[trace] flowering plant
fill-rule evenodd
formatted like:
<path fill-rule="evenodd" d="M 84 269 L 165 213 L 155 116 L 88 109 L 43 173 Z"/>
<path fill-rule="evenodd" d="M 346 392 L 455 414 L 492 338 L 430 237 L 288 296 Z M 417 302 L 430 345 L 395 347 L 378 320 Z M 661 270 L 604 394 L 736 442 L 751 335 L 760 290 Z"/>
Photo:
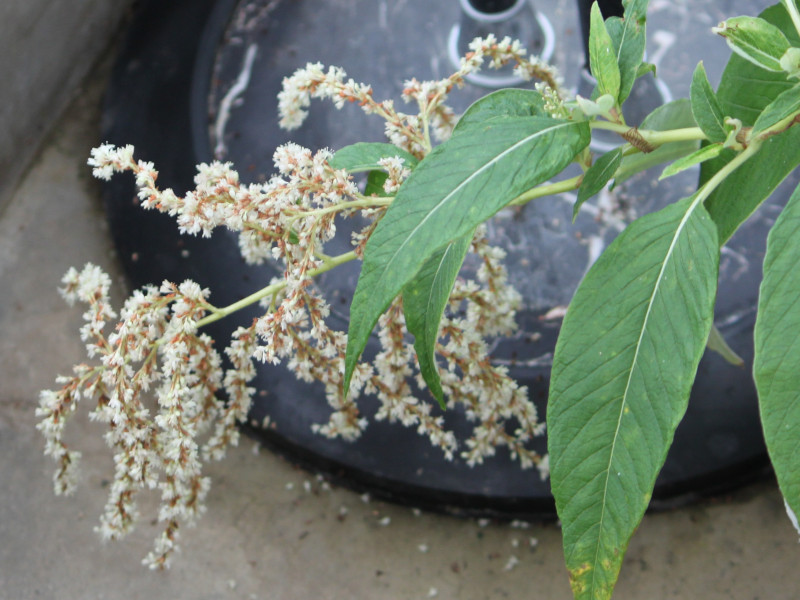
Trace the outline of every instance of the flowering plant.
<path fill-rule="evenodd" d="M 284 363 L 303 381 L 322 381 L 333 414 L 315 428 L 321 435 L 354 440 L 367 425 L 356 404 L 360 395 L 372 394 L 381 402 L 377 417 L 414 427 L 450 458 L 457 452 L 470 464 L 478 464 L 504 445 L 521 464 L 550 479 L 563 529 L 566 560 L 576 598 L 610 598 L 629 539 L 642 517 L 675 430 L 684 413 L 700 357 L 711 340 L 720 248 L 800 161 L 800 15 L 795 0 L 784 0 L 758 17 L 735 17 L 714 28 L 734 51 L 717 92 L 712 89 L 701 63 L 693 74 L 690 99 L 666 104 L 638 128 L 627 125 L 621 108 L 638 77 L 654 69 L 644 61 L 646 0 L 625 0 L 625 15 L 604 20 L 596 4 L 591 12 L 590 63 L 597 85 L 590 99 L 570 96 L 555 69 L 530 55 L 516 42 L 491 36 L 474 40 L 458 71 L 441 81 L 407 81 L 402 100 L 416 105 L 416 114 L 401 113 L 390 100 L 376 101 L 369 86 L 349 80 L 341 69 L 312 63 L 285 79 L 278 103 L 283 127 L 300 127 L 312 98 L 328 98 L 339 108 L 349 101 L 384 119 L 389 144 L 359 143 L 334 152 L 283 145 L 274 155 L 277 174 L 265 184 L 242 184 L 230 163 L 199 164 L 195 189 L 182 197 L 157 187 L 155 165 L 134 159 L 132 147 L 98 146 L 88 162 L 101 180 L 126 171 L 134 174 L 142 207 L 174 215 L 182 232 L 207 236 L 220 225 L 238 232 L 242 255 L 250 263 L 272 261 L 283 265 L 283 276 L 228 307 L 213 306 L 209 291 L 188 280 L 135 290 L 117 314 L 109 302 L 110 278 L 93 265 L 66 273 L 62 293 L 67 301 L 87 304 L 81 336 L 96 364 L 77 364 L 72 375 L 59 378 L 60 389 L 42 392 L 38 412 L 48 454 L 57 461 L 56 493 L 72 492 L 79 453 L 66 447 L 61 433 L 80 399 L 97 403 L 89 417 L 108 424 L 106 440 L 115 452 L 116 473 L 98 530 L 105 539 L 125 536 L 137 518 L 135 494 L 144 488 L 160 488 L 163 529 L 145 563 L 153 567 L 167 567 L 182 523 L 197 520 L 209 487 L 201 463 L 222 457 L 249 411 L 256 362 Z M 489 244 L 483 223 L 500 210 L 559 192 L 578 190 L 574 211 L 616 178 L 670 160 L 662 178 L 702 164 L 701 184 L 693 195 L 634 221 L 592 265 L 569 305 L 554 356 L 548 407 L 548 456 L 538 455 L 527 442 L 545 431 L 527 394 L 491 357 L 487 338 L 513 333 L 520 296 L 508 283 L 503 250 Z M 799 279 L 793 270 L 800 248 L 789 243 L 800 220 L 800 192 L 796 191 L 770 233 L 758 311 L 754 371 L 767 443 L 790 516 L 800 510 L 800 471 L 792 457 L 800 415 L 794 371 L 800 351 L 787 341 L 800 328 Z M 513 63 L 520 78 L 539 80 L 534 90 L 504 89 L 483 97 L 458 118 L 445 103 L 449 94 L 488 61 L 491 68 Z M 328 328 L 329 304 L 314 284 L 314 277 L 354 259 L 364 262 L 351 306 L 348 334 Z M 264 311 L 250 326 L 237 329 L 227 347 L 228 369 L 203 327 L 257 302 Z M 413 385 L 427 390 L 443 409 L 461 404 L 475 427 L 461 449 L 432 403 L 416 398 Z M 362 215 L 369 224 L 352 236 L 353 250 L 335 257 L 325 253 L 325 244 L 336 235 L 336 219 Z M 620 145 L 597 157 L 590 148 L 593 130 L 619 133 Z M 381 349 L 369 365 L 358 360 L 376 326 Z M 481 264 L 473 280 L 458 276 L 468 252 Z M 693 124 L 670 127 L 671 116 L 689 104 Z M 550 181 L 575 162 L 582 171 L 575 177 Z M 353 175 L 368 173 L 363 187 Z"/>

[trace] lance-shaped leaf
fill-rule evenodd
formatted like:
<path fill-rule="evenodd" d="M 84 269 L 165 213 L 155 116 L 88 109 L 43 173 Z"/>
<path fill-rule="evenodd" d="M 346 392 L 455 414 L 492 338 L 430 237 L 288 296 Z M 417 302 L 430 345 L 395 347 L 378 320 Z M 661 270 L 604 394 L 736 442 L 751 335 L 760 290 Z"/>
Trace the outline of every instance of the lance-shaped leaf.
<path fill-rule="evenodd" d="M 623 4 L 624 10 L 624 18 L 612 17 L 606 20 L 606 28 L 612 41 L 620 74 L 620 85 L 618 101 L 621 106 L 630 93 L 636 78 L 651 70 L 656 70 L 653 65 L 642 65 L 646 41 L 646 13 L 649 0 L 624 0 Z"/>
<path fill-rule="evenodd" d="M 784 498 L 795 515 L 800 514 L 800 466 L 798 448 L 800 444 L 800 317 L 800 272 L 797 267 L 800 260 L 800 188 L 797 188 L 769 233 L 754 334 L 755 351 L 754 364 L 754 377 L 758 393 L 761 419 L 768 451 Z"/>
<path fill-rule="evenodd" d="M 438 370 L 435 359 L 435 348 L 438 336 L 440 322 L 455 281 L 471 242 L 473 234 L 471 233 L 455 240 L 433 254 L 423 266 L 415 278 L 403 289 L 403 309 L 408 330 L 415 338 L 414 345 L 422 375 L 430 390 L 444 410 L 445 403 Z"/>
<path fill-rule="evenodd" d="M 567 310 L 554 355 L 547 414 L 552 490 L 562 524 L 565 555 L 576 599 L 604 600 L 610 598 L 630 538 L 642 518 L 677 425 L 685 412 L 692 383 L 712 324 L 719 258 L 715 226 L 695 195 L 635 221 L 606 250 L 584 278 Z"/>
<path fill-rule="evenodd" d="M 380 169 L 378 162 L 381 158 L 399 157 L 404 159 L 404 165 L 413 169 L 419 162 L 417 158 L 408 152 L 391 144 L 385 143 L 372 143 L 360 142 L 344 147 L 337 151 L 328 163 L 335 169 L 344 169 L 352 173 Z"/>
<path fill-rule="evenodd" d="M 705 146 L 692 153 L 677 160 L 665 168 L 658 180 L 672 176 L 687 169 L 711 159 L 718 157 L 724 148 L 722 144 L 718 143 Z"/>
<path fill-rule="evenodd" d="M 592 97 L 601 96 L 607 94 L 611 96 L 616 100 L 619 96 L 620 86 L 620 71 L 613 45 L 612 40 L 607 30 L 598 4 L 594 2 L 591 8 L 590 19 L 589 52 L 591 73 L 597 81 L 597 88 Z"/>
<path fill-rule="evenodd" d="M 730 364 L 739 367 L 743 367 L 745 363 L 743 359 L 730 347 L 720 331 L 716 326 L 712 326 L 707 343 L 707 348 L 712 351 L 717 353 Z"/>
<path fill-rule="evenodd" d="M 469 106 L 457 123 L 453 132 L 454 136 L 473 125 L 483 126 L 487 120 L 498 117 L 513 116 L 549 116 L 544 109 L 544 99 L 538 91 L 513 88 L 495 91 L 482 97 Z"/>
<path fill-rule="evenodd" d="M 759 116 L 753 126 L 751 136 L 758 136 L 768 131 L 787 127 L 790 123 L 786 122 L 796 117 L 800 109 L 800 83 L 783 92 L 764 109 Z"/>
<path fill-rule="evenodd" d="M 435 252 L 452 241 L 466 235 L 522 193 L 562 171 L 589 142 L 590 137 L 588 123 L 532 117 L 499 117 L 490 121 L 483 127 L 471 127 L 434 149 L 417 167 L 403 184 L 370 238 L 365 248 L 363 265 L 351 305 L 345 373 L 345 390 L 349 389 L 349 382 L 358 359 L 379 316 Z"/>
<path fill-rule="evenodd" d="M 573 208 L 573 221 L 575 220 L 583 203 L 603 189 L 614 176 L 622 160 L 622 146 L 601 155 L 586 172 L 580 186 L 575 204 Z"/>
<path fill-rule="evenodd" d="M 796 126 L 785 132 L 767 139 L 757 154 L 734 172 L 716 189 L 705 203 L 707 209 L 718 226 L 720 243 L 724 244 L 742 224 L 800 162 L 800 127 Z M 726 115 L 739 119 L 746 125 L 753 125 L 763 110 L 783 92 L 793 87 L 794 83 L 788 80 L 785 73 L 775 73 L 764 70 L 738 56 L 733 54 L 724 72 L 717 91 L 717 96 Z M 763 12 L 760 16 L 783 31 L 793 45 L 800 46 L 800 40 L 783 6 L 773 6 Z M 733 153 L 724 152 L 719 158 L 703 163 L 701 171 L 701 183 L 708 180 L 731 159 Z"/>
<path fill-rule="evenodd" d="M 724 113 L 720 103 L 709 82 L 702 62 L 700 62 L 694 72 L 690 90 L 691 108 L 695 121 L 711 142 L 724 142 L 727 137 L 727 131 L 724 124 Z"/>
<path fill-rule="evenodd" d="M 781 30 L 771 23 L 761 18 L 742 16 L 728 19 L 711 30 L 724 37 L 730 48 L 738 55 L 762 69 L 779 73 L 783 71 L 780 60 L 790 46 L 789 41 Z"/>

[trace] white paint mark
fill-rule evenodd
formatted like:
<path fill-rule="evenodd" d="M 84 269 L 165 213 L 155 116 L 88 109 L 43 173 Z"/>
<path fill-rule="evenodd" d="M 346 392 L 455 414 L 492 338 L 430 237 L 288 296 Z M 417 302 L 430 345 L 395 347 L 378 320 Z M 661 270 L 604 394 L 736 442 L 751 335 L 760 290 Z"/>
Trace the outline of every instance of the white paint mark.
<path fill-rule="evenodd" d="M 731 280 L 735 281 L 748 271 L 750 264 L 745 255 L 732 249 L 727 245 L 722 247 L 721 251 L 721 255 L 732 259 L 738 266 L 731 276 Z"/>
<path fill-rule="evenodd" d="M 605 248 L 605 241 L 601 235 L 593 235 L 588 238 L 588 257 L 587 272 L 600 256 Z"/>
<path fill-rule="evenodd" d="M 241 72 L 232 86 L 225 95 L 221 101 L 215 125 L 216 146 L 214 152 L 215 158 L 220 159 L 224 158 L 227 153 L 227 148 L 224 139 L 225 129 L 230 116 L 230 111 L 234 101 L 248 88 L 253 63 L 257 52 L 257 44 L 251 44 L 247 49 Z"/>
<path fill-rule="evenodd" d="M 387 10 L 387 6 L 385 0 L 382 0 L 379 5 L 378 16 L 378 24 L 380 29 L 384 30 L 388 30 Z"/>
<path fill-rule="evenodd" d="M 556 306 L 551 309 L 545 314 L 538 318 L 544 321 L 563 319 L 566 314 L 568 306 Z M 512 522 L 512 528 L 514 525 Z"/>
<path fill-rule="evenodd" d="M 658 69 L 661 61 L 666 53 L 675 42 L 677 37 L 671 32 L 664 30 L 658 30 L 653 35 L 651 39 L 656 46 L 656 49 L 648 59 Z"/>
<path fill-rule="evenodd" d="M 733 313 L 729 315 L 714 324 L 721 330 L 724 328 L 732 325 L 756 312 L 756 306 L 752 306 Z"/>

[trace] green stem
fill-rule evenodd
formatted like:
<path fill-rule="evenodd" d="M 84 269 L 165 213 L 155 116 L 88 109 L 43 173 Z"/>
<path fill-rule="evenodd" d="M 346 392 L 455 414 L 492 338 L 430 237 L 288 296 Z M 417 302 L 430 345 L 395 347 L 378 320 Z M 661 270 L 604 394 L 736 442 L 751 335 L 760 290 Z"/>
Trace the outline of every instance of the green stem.
<path fill-rule="evenodd" d="M 705 135 L 699 127 L 689 127 L 662 131 L 643 129 L 637 130 L 639 135 L 649 143 L 654 146 L 659 146 L 667 143 L 683 141 L 702 140 L 706 139 Z M 612 131 L 621 134 L 628 133 L 632 128 L 626 125 L 622 125 L 606 121 L 592 121 L 589 126 L 593 129 L 598 129 Z"/>
<path fill-rule="evenodd" d="M 214 309 L 212 313 L 197 322 L 197 327 L 202 327 L 226 317 L 233 313 L 238 311 L 259 301 L 264 298 L 277 293 L 286 287 L 286 282 L 282 281 L 267 286 L 256 292 L 236 302 L 225 307 Z M 336 267 L 353 260 L 357 257 L 354 251 L 332 257 L 323 258 L 324 264 L 321 266 L 308 272 L 309 277 L 314 277 L 331 270 Z"/>
<path fill-rule="evenodd" d="M 363 199 L 343 202 L 329 206 L 324 208 L 311 210 L 291 217 L 292 221 L 298 218 L 303 218 L 311 216 L 320 216 L 331 213 L 350 209 L 369 208 L 376 208 L 389 205 L 393 201 L 394 197 L 366 197 Z"/>
<path fill-rule="evenodd" d="M 304 212 L 297 213 L 289 217 L 288 222 L 291 227 L 297 220 L 311 216 L 317 217 L 350 209 L 369 208 L 376 208 L 390 205 L 394 198 L 393 196 L 380 198 L 378 197 L 366 197 L 362 196 L 362 199 L 343 202 L 323 208 Z M 292 234 L 297 237 L 293 229 Z"/>
<path fill-rule="evenodd" d="M 541 197 L 571 191 L 578 188 L 583 180 L 583 175 L 579 175 L 572 178 L 553 183 L 544 184 L 533 188 L 520 195 L 510 202 L 507 206 L 518 206 L 523 205 L 530 201 Z M 700 191 L 703 201 L 716 188 L 726 176 L 754 154 L 761 145 L 761 141 L 753 141 L 747 149 L 738 155 L 707 182 Z M 686 128 L 662 132 L 656 131 L 645 131 L 651 134 L 667 134 L 663 136 L 655 136 L 654 139 L 660 143 L 668 143 L 664 139 L 671 141 L 705 139 L 705 136 L 699 128 Z M 621 127 L 626 130 L 630 128 Z"/>
<path fill-rule="evenodd" d="M 782 0 L 782 3 L 786 9 L 791 18 L 795 28 L 800 35 L 800 14 L 795 3 L 795 0 Z"/>
<path fill-rule="evenodd" d="M 629 126 L 611 122 L 603 120 L 594 120 L 589 122 L 590 128 L 595 129 L 607 130 L 622 134 L 626 132 L 631 129 Z"/>
<path fill-rule="evenodd" d="M 705 140 L 706 136 L 699 127 L 690 127 L 664 131 L 647 130 L 638 132 L 650 143 L 655 146 L 659 146 L 668 143 L 686 141 Z"/>
<path fill-rule="evenodd" d="M 729 175 L 750 158 L 758 152 L 762 144 L 761 140 L 753 140 L 747 148 L 736 156 L 709 179 L 699 190 L 695 202 L 704 202 L 711 194 Z"/>
<path fill-rule="evenodd" d="M 550 195 L 571 191 L 579 187 L 583 179 L 583 175 L 579 175 L 572 178 L 553 183 L 545 184 L 535 187 L 520 195 L 510 202 L 507 206 L 516 206 L 523 205 L 534 199 Z"/>
<path fill-rule="evenodd" d="M 422 120 L 423 124 L 423 133 L 425 144 L 426 154 L 432 150 L 432 144 L 430 136 L 429 123 L 429 112 L 425 109 L 429 107 L 423 107 L 421 102 L 419 102 L 420 108 L 420 116 Z"/>

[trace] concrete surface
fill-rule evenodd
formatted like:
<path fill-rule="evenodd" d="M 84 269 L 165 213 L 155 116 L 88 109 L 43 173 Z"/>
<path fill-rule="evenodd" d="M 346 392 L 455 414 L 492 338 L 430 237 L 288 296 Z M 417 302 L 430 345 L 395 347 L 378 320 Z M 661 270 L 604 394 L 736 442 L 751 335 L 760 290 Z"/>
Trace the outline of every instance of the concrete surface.
<path fill-rule="evenodd" d="M 96 185 L 84 163 L 96 138 L 100 92 L 104 82 L 101 72 L 81 92 L 48 140 L 0 217 L 0 600 L 51 599 L 308 599 L 397 600 L 433 598 L 471 600 L 505 598 L 568 599 L 570 595 L 557 526 L 535 524 L 526 529 L 412 512 L 409 508 L 364 501 L 346 489 L 325 490 L 312 474 L 300 471 L 247 440 L 207 472 L 214 478 L 207 514 L 197 528 L 183 532 L 183 549 L 170 572 L 154 573 L 139 565 L 158 529 L 148 515 L 125 542 L 102 544 L 92 530 L 105 502 L 105 486 L 113 467 L 97 427 L 87 421 L 85 410 L 74 419 L 69 439 L 84 454 L 82 483 L 75 497 L 55 498 L 51 486 L 52 463 L 42 456 L 42 440 L 34 428 L 37 393 L 84 356 L 78 336 L 79 310 L 65 307 L 55 290 L 67 267 L 95 261 L 121 278 L 107 234 Z M 800 547 L 774 484 L 763 482 L 725 498 L 666 513 L 647 516 L 631 544 L 618 587 L 617 599 L 791 600 L 800 596 Z M 504 570 L 513 555 L 520 561 L 514 570 Z M 144 516 L 153 505 L 141 505 Z"/>
<path fill-rule="evenodd" d="M 0 208 L 5 203 L 19 176 L 36 150 L 42 138 L 73 98 L 77 86 L 83 80 L 101 52 L 106 49 L 132 0 L 3 0 L 0 4 L 0 93 Z"/>

